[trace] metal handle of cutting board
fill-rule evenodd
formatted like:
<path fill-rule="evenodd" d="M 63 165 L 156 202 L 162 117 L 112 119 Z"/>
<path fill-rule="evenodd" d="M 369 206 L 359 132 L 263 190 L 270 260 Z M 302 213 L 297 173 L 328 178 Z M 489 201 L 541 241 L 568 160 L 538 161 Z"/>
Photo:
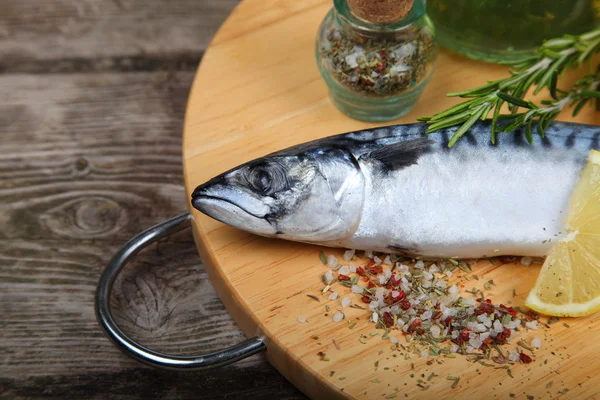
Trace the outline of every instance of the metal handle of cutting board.
<path fill-rule="evenodd" d="M 224 366 L 267 349 L 261 338 L 255 337 L 233 346 L 211 353 L 202 355 L 184 356 L 164 354 L 146 348 L 129 337 L 118 327 L 111 313 L 110 302 L 110 293 L 116 278 L 120 272 L 125 266 L 138 252 L 152 243 L 180 230 L 190 224 L 191 216 L 188 212 L 152 227 L 132 238 L 112 257 L 102 275 L 97 288 L 95 308 L 98 322 L 114 344 L 128 355 L 147 365 L 167 369 L 192 371 L 205 370 Z"/>

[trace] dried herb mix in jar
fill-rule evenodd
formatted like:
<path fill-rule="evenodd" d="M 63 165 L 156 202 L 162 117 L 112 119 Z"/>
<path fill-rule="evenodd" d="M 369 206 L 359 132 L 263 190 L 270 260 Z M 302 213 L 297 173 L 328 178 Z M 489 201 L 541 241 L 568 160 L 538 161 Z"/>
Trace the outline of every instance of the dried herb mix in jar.
<path fill-rule="evenodd" d="M 348 37 L 341 32 L 339 28 L 333 27 L 327 35 L 327 40 L 322 43 L 322 54 L 326 61 L 330 64 L 331 72 L 340 83 L 357 92 L 375 96 L 394 96 L 399 94 L 423 80 L 429 71 L 430 59 L 435 42 L 431 33 L 426 30 L 415 29 L 414 32 L 407 32 L 401 40 L 385 39 L 365 39 L 360 36 Z"/>
<path fill-rule="evenodd" d="M 344 113 L 354 118 L 369 121 L 385 121 L 397 118 L 405 114 L 413 107 L 431 76 L 438 49 L 432 25 L 425 13 L 424 0 L 392 0 L 381 2 L 362 0 L 334 0 L 334 7 L 324 19 L 317 35 L 316 53 L 319 69 L 329 89 L 332 102 Z"/>

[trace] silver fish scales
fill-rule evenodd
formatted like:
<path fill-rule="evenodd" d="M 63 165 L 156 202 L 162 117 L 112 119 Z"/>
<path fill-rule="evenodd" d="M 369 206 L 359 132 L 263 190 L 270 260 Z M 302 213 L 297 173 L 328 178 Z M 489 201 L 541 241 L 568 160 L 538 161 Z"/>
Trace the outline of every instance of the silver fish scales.
<path fill-rule="evenodd" d="M 600 149 L 600 126 L 555 122 L 548 129 L 544 138 L 536 136 L 532 145 L 526 142 L 523 130 L 500 135 L 495 146 L 489 142 L 489 121 L 480 121 L 452 149 L 446 146 L 456 127 L 426 135 L 426 124 L 399 125 L 347 133 L 297 145 L 259 158 L 224 173 L 197 187 L 192 196 L 192 206 L 209 216 L 227 224 L 259 235 L 328 246 L 434 257 L 455 257 L 464 258 L 506 255 L 543 256 L 547 254 L 554 243 L 565 236 L 564 222 L 570 196 L 591 149 Z"/>

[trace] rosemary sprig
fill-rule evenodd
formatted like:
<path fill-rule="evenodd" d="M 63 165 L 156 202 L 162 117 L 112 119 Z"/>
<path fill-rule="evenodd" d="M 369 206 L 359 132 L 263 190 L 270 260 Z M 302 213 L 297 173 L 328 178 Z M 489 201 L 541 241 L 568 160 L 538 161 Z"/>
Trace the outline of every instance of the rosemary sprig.
<path fill-rule="evenodd" d="M 568 91 L 563 91 L 557 88 L 558 77 L 571 68 L 578 68 L 600 50 L 600 27 L 587 33 L 577 36 L 568 35 L 546 41 L 532 56 L 505 64 L 511 66 L 509 77 L 489 82 L 482 86 L 461 92 L 448 93 L 449 97 L 459 97 L 467 100 L 432 116 L 419 118 L 429 124 L 428 133 L 453 126 L 460 125 L 451 138 L 448 146 L 452 147 L 478 120 L 485 120 L 492 111 L 491 142 L 495 145 L 497 132 L 510 132 L 521 127 L 526 127 L 526 138 L 532 143 L 532 126 L 534 120 L 538 120 L 537 132 L 542 138 L 548 126 L 567 105 L 574 108 L 573 115 L 577 114 L 583 106 L 595 100 L 597 109 L 600 109 L 600 93 L 597 89 L 600 78 L 600 70 L 580 80 Z M 547 88 L 553 100 L 544 101 L 539 105 L 523 98 L 532 87 L 534 95 Z M 501 108 L 506 102 L 511 114 L 501 114 Z M 528 110 L 519 113 L 519 108 Z"/>

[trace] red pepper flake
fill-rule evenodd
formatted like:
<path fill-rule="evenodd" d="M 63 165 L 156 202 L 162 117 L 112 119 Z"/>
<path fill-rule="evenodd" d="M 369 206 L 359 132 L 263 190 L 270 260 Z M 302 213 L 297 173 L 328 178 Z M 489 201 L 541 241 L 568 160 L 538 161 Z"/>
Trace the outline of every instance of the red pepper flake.
<path fill-rule="evenodd" d="M 451 325 L 453 318 L 451 317 L 449 317 L 445 319 L 445 322 L 444 320 L 445 325 L 449 327 Z"/>
<path fill-rule="evenodd" d="M 359 275 L 364 277 L 366 275 L 366 271 L 361 267 L 357 267 L 356 269 L 356 273 Z"/>
<path fill-rule="evenodd" d="M 522 352 L 519 355 L 520 360 L 525 364 L 531 363 L 532 361 L 531 357 Z"/>
<path fill-rule="evenodd" d="M 401 305 L 402 310 L 406 311 L 407 310 L 411 308 L 411 304 L 410 301 L 406 300 L 403 300 L 400 305 Z"/>
<path fill-rule="evenodd" d="M 363 279 L 364 282 L 369 282 L 370 280 L 371 279 L 367 276 L 364 276 Z"/>
<path fill-rule="evenodd" d="M 341 281 L 349 281 L 351 278 L 349 276 L 340 274 L 338 276 L 338 280 Z"/>
<path fill-rule="evenodd" d="M 375 68 L 377 72 L 380 72 L 384 70 L 386 68 L 381 64 L 380 64 Z"/>
<path fill-rule="evenodd" d="M 379 54 L 381 58 L 386 58 L 387 56 L 388 55 L 386 51 L 381 51 Z"/>
<path fill-rule="evenodd" d="M 377 275 L 378 272 L 376 268 L 374 267 L 372 268 L 370 268 L 369 271 L 371 275 Z"/>
<path fill-rule="evenodd" d="M 440 311 L 438 311 L 434 313 L 431 318 L 433 319 L 431 320 L 435 320 L 438 319 L 442 316 L 442 312 Z"/>
<path fill-rule="evenodd" d="M 369 297 L 365 295 L 361 297 L 361 301 L 364 303 L 369 304 L 371 301 Z"/>
<path fill-rule="evenodd" d="M 394 297 L 392 293 L 392 297 L 393 297 L 395 301 L 399 301 L 404 299 L 405 295 L 406 294 L 402 291 L 398 291 L 398 295 Z"/>
<path fill-rule="evenodd" d="M 469 339 L 470 329 L 464 329 L 460 334 L 460 336 L 459 336 L 462 341 L 468 341 Z"/>
<path fill-rule="evenodd" d="M 411 323 L 410 327 L 415 328 L 421 326 L 422 322 L 421 319 L 416 319 Z"/>
<path fill-rule="evenodd" d="M 369 281 L 367 288 L 370 288 L 368 289 L 375 287 L 375 284 L 371 281 Z"/>
<path fill-rule="evenodd" d="M 400 278 L 396 279 L 395 275 L 392 275 L 389 282 L 390 282 L 391 285 L 396 286 L 400 285 L 401 281 L 401 279 Z"/>
<path fill-rule="evenodd" d="M 389 312 L 385 312 L 382 318 L 384 322 L 387 327 L 391 327 L 393 325 L 394 321 L 392 316 Z"/>

